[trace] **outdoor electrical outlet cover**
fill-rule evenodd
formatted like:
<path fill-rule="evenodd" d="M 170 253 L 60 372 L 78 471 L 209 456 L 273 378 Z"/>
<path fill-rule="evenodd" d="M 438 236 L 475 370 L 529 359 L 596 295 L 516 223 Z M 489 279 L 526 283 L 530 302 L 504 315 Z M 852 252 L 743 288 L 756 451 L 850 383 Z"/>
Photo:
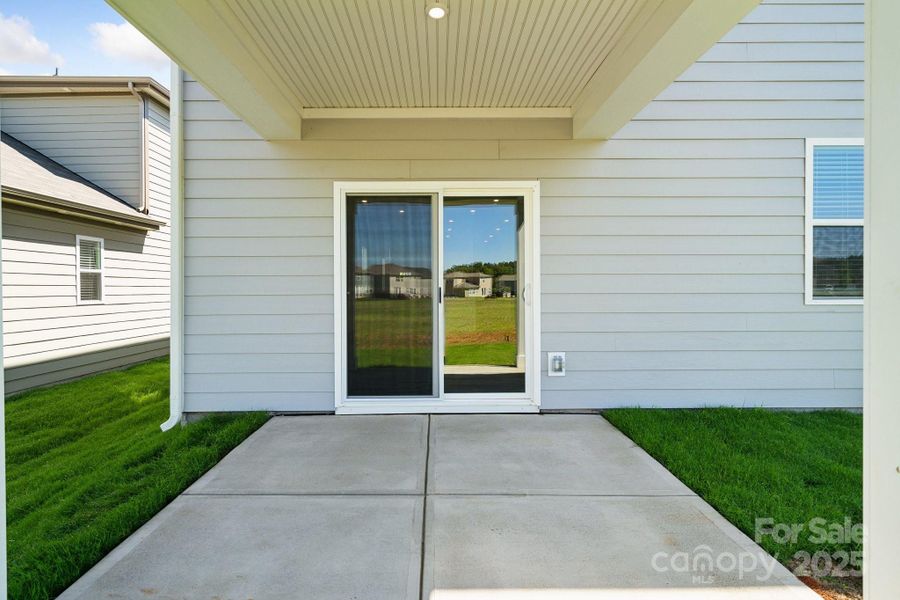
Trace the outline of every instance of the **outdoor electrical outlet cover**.
<path fill-rule="evenodd" d="M 548 357 L 548 366 L 547 368 L 548 376 L 565 376 L 566 362 L 565 352 L 548 352 L 547 359 Z"/>

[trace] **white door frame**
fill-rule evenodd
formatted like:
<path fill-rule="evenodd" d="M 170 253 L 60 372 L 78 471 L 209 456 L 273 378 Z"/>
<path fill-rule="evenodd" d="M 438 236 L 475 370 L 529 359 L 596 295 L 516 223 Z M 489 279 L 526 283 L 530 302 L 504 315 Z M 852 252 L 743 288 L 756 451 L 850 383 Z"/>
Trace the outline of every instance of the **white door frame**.
<path fill-rule="evenodd" d="M 540 186 L 538 181 L 335 181 L 334 186 L 333 222 L 334 248 L 334 367 L 335 409 L 336 414 L 357 414 L 485 412 L 538 412 L 540 407 L 540 380 L 541 376 L 540 349 Z M 525 317 L 525 340 L 526 388 L 524 393 L 466 394 L 444 394 L 442 361 L 444 341 L 443 302 L 438 303 L 438 353 L 434 361 L 440 364 L 436 371 L 437 388 L 435 397 L 395 397 L 347 398 L 346 332 L 347 270 L 346 241 L 346 195 L 363 193 L 408 195 L 415 194 L 432 195 L 437 198 L 436 224 L 434 230 L 437 243 L 437 261 L 443 258 L 443 197 L 448 196 L 520 196 L 524 198 L 525 226 L 525 272 L 521 295 L 528 312 Z M 441 276 L 432 279 L 435 292 L 443 283 Z M 444 265 L 436 264 L 438 270 Z"/>

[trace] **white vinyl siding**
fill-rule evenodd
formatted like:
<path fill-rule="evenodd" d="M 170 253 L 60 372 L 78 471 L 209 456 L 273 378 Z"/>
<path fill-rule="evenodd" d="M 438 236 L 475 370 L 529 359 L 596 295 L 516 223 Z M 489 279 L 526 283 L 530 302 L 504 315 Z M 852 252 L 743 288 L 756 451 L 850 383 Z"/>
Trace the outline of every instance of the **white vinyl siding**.
<path fill-rule="evenodd" d="M 76 294 L 79 304 L 100 303 L 103 299 L 103 240 L 99 238 L 94 238 L 83 236 L 76 236 L 77 263 Z"/>
<path fill-rule="evenodd" d="M 789 407 L 861 407 L 862 315 L 860 307 L 804 304 L 804 178 L 806 137 L 861 137 L 863 130 L 862 2 L 801 4 L 763 3 L 609 141 L 571 140 L 571 124 L 565 120 L 513 121 L 306 121 L 303 141 L 266 142 L 192 79 L 185 78 L 185 398 L 187 411 L 242 410 L 333 411 L 333 286 L 332 193 L 335 179 L 539 179 L 541 183 L 542 350 L 567 352 L 567 376 L 542 379 L 543 409 L 599 408 L 634 405 L 674 407 L 714 405 Z"/>
<path fill-rule="evenodd" d="M 141 206 L 141 104 L 135 96 L 78 96 L 54 97 L 5 97 L 0 100 L 0 108 L 3 130 L 26 144 L 133 206 Z"/>
<path fill-rule="evenodd" d="M 3 208 L 3 259 L 4 356 L 7 369 L 168 337 L 169 315 L 168 246 L 140 232 L 98 225 L 11 208 Z M 76 237 L 81 235 L 103 239 L 104 298 L 102 303 L 80 303 L 77 296 L 79 259 Z"/>
<path fill-rule="evenodd" d="M 862 140 L 853 138 L 811 138 L 806 141 L 806 241 L 805 284 L 806 302 L 810 304 L 862 304 L 863 232 L 863 188 L 864 152 Z"/>
<path fill-rule="evenodd" d="M 149 216 L 165 223 L 159 230 L 144 232 L 7 206 L 3 208 L 3 277 L 4 359 L 8 394 L 167 354 L 169 330 L 170 217 L 169 180 L 170 145 L 168 109 L 148 99 L 147 122 L 147 196 Z M 72 96 L 64 98 L 2 98 L 2 128 L 57 160 L 82 157 L 84 162 L 69 167 L 90 179 L 86 173 L 119 172 L 115 156 L 136 157 L 140 166 L 140 145 L 141 115 L 138 101 L 132 97 L 125 98 Z M 77 130 L 76 121 L 86 114 L 102 114 L 108 108 L 115 114 L 125 105 L 133 126 L 123 124 L 117 135 L 129 132 L 130 137 L 102 138 L 87 145 L 87 134 L 67 135 L 48 132 L 49 124 L 66 118 L 73 121 L 69 130 Z M 78 236 L 102 239 L 103 302 L 80 302 Z M 126 174 L 136 202 L 140 197 L 140 171 Z M 8 118 L 11 101 L 15 107 L 13 119 Z M 48 119 L 47 125 L 40 126 L 40 117 Z M 90 118 L 80 131 L 90 129 Z M 55 118 L 50 111 L 51 107 L 60 114 Z M 20 127 L 18 134 L 12 132 L 13 125 Z M 109 171 L 103 168 L 109 158 Z M 26 108 L 32 102 L 36 110 Z M 47 136 L 36 136 L 42 130 Z"/>

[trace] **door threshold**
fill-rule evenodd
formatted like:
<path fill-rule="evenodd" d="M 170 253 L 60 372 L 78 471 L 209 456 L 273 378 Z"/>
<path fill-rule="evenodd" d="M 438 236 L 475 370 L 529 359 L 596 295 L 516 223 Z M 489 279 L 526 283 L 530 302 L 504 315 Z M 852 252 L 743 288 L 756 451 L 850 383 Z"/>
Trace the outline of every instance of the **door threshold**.
<path fill-rule="evenodd" d="M 467 413 L 539 413 L 539 406 L 527 399 L 517 399 L 490 401 L 442 400 L 423 401 L 417 400 L 374 400 L 370 399 L 358 400 L 346 400 L 335 409 L 335 414 L 440 414 Z"/>

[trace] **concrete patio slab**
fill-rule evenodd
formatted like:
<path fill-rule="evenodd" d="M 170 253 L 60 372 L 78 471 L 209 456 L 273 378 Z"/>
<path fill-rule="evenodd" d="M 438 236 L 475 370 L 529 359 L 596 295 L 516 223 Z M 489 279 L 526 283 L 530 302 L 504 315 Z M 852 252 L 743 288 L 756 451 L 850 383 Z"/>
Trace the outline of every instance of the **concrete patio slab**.
<path fill-rule="evenodd" d="M 218 599 L 331 600 L 361 599 L 412 600 L 419 597 L 420 553 L 423 499 L 415 496 L 181 496 L 58 598 L 62 600 L 96 600 L 102 598 Z"/>
<path fill-rule="evenodd" d="M 728 599 L 819 599 L 810 590 L 697 497 L 483 496 L 434 496 L 427 499 L 423 599 L 436 600 L 516 599 L 547 600 L 618 598 L 667 599 L 671 598 Z M 703 557 L 709 557 L 710 569 L 703 571 Z"/>
<path fill-rule="evenodd" d="M 422 493 L 424 488 L 427 435 L 427 417 L 420 415 L 388 416 L 347 416 L 339 418 L 324 416 L 274 417 L 237 448 L 226 458 L 188 489 L 188 493 L 280 493 L 284 494 L 403 493 Z"/>
<path fill-rule="evenodd" d="M 655 600 L 818 600 L 817 596 L 629 440 L 597 415 L 362 416 L 274 417 L 205 476 L 105 558 L 61 596 L 62 600 L 114 599 L 243 600 L 331 599 L 518 600 L 650 599 Z"/>
<path fill-rule="evenodd" d="M 689 495 L 694 493 L 629 439 L 598 415 L 437 415 L 432 417 L 430 439 L 429 494 L 516 494 L 613 495 Z"/>

